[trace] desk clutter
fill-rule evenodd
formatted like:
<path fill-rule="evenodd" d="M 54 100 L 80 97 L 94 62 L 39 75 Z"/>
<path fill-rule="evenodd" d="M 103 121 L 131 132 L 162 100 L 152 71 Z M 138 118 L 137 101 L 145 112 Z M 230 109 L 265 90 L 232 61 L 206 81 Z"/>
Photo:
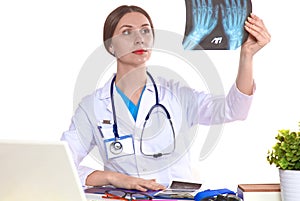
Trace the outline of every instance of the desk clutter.
<path fill-rule="evenodd" d="M 166 195 L 161 195 L 159 192 L 161 191 L 153 191 L 141 192 L 136 190 L 132 190 L 110 187 L 91 187 L 84 190 L 88 201 L 95 200 L 112 200 L 110 199 L 119 200 L 148 200 L 171 201 L 181 201 L 186 200 L 205 201 L 243 201 L 235 195 L 236 193 L 228 189 L 218 189 L 212 190 L 208 189 L 203 191 L 199 191 L 195 193 L 193 197 L 189 196 L 191 195 L 189 191 L 186 193 L 182 191 L 178 194 L 177 193 L 172 196 L 170 194 Z M 189 195 L 187 197 L 183 197 L 183 195 L 187 194 Z"/>
<path fill-rule="evenodd" d="M 186 194 L 182 188 L 179 192 L 181 193 L 173 196 L 169 193 L 167 197 L 160 193 L 162 191 L 152 191 L 142 192 L 135 190 L 131 190 L 125 189 L 115 188 L 111 186 L 101 187 L 89 187 L 84 190 L 87 197 L 96 196 L 100 200 L 106 200 L 110 199 L 119 200 L 148 200 L 171 201 L 181 201 L 185 200 L 204 201 L 281 201 L 280 184 L 238 184 L 236 192 L 225 188 L 221 189 L 208 189 L 204 190 L 200 189 L 200 186 L 193 186 L 199 188 L 197 192 L 194 192 L 194 196 L 189 196 L 191 195 L 191 189 L 187 189 L 186 193 L 190 195 L 186 197 L 177 196 Z M 166 189 L 170 189 L 171 185 Z"/>

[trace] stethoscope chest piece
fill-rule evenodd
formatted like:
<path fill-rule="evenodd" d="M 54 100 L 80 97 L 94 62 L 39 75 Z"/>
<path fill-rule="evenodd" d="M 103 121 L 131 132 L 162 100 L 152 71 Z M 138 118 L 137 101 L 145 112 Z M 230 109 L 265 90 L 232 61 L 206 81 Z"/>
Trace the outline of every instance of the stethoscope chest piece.
<path fill-rule="evenodd" d="M 110 145 L 110 149 L 111 153 L 116 154 L 114 155 L 120 154 L 123 150 L 123 145 L 120 143 L 122 142 L 116 141 L 112 142 Z"/>

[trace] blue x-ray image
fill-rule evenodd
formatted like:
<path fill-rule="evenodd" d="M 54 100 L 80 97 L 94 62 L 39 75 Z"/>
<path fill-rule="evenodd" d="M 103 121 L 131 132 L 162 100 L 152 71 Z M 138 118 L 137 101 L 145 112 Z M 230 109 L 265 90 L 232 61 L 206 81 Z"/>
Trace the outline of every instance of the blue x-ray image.
<path fill-rule="evenodd" d="M 185 0 L 186 6 L 186 19 L 185 36 L 183 40 L 183 46 L 185 50 L 233 50 L 239 48 L 248 37 L 248 33 L 244 29 L 244 23 L 252 11 L 252 4 L 251 0 Z"/>

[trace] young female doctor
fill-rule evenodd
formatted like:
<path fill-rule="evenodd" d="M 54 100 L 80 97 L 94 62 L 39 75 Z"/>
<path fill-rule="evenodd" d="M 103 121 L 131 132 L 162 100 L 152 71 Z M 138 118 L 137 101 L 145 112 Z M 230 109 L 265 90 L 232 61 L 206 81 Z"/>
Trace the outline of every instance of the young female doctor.
<path fill-rule="evenodd" d="M 254 83 L 252 75 L 252 62 L 254 54 L 267 44 L 270 40 L 270 36 L 262 20 L 258 17 L 252 14 L 245 23 L 245 28 L 249 33 L 248 40 L 241 46 L 239 68 L 236 80 L 229 92 L 225 98 L 216 98 L 211 95 L 188 88 L 162 78 L 155 78 L 147 71 L 146 64 L 151 55 L 154 38 L 154 28 L 150 17 L 142 8 L 134 6 L 120 6 L 110 13 L 105 22 L 103 36 L 105 47 L 109 53 L 115 57 L 117 62 L 117 72 L 104 86 L 82 100 L 72 119 L 72 123 L 69 130 L 63 133 L 62 140 L 67 141 L 72 152 L 75 163 L 78 169 L 79 175 L 84 185 L 94 186 L 113 185 L 117 187 L 145 191 L 149 189 L 156 190 L 165 188 L 163 184 L 167 183 L 174 178 L 181 178 L 190 179 L 191 173 L 186 148 L 187 130 L 198 124 L 208 125 L 245 119 L 250 106 L 254 89 Z M 82 166 L 80 163 L 96 145 L 98 149 L 104 166 L 104 171 Z"/>

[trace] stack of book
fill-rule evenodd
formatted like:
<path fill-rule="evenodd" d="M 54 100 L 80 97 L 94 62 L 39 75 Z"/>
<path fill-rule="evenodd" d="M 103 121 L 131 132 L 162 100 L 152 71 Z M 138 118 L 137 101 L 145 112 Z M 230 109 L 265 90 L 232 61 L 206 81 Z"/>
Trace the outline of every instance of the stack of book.
<path fill-rule="evenodd" d="M 281 201 L 280 184 L 239 184 L 237 190 L 238 196 L 244 200 L 242 201 Z"/>

